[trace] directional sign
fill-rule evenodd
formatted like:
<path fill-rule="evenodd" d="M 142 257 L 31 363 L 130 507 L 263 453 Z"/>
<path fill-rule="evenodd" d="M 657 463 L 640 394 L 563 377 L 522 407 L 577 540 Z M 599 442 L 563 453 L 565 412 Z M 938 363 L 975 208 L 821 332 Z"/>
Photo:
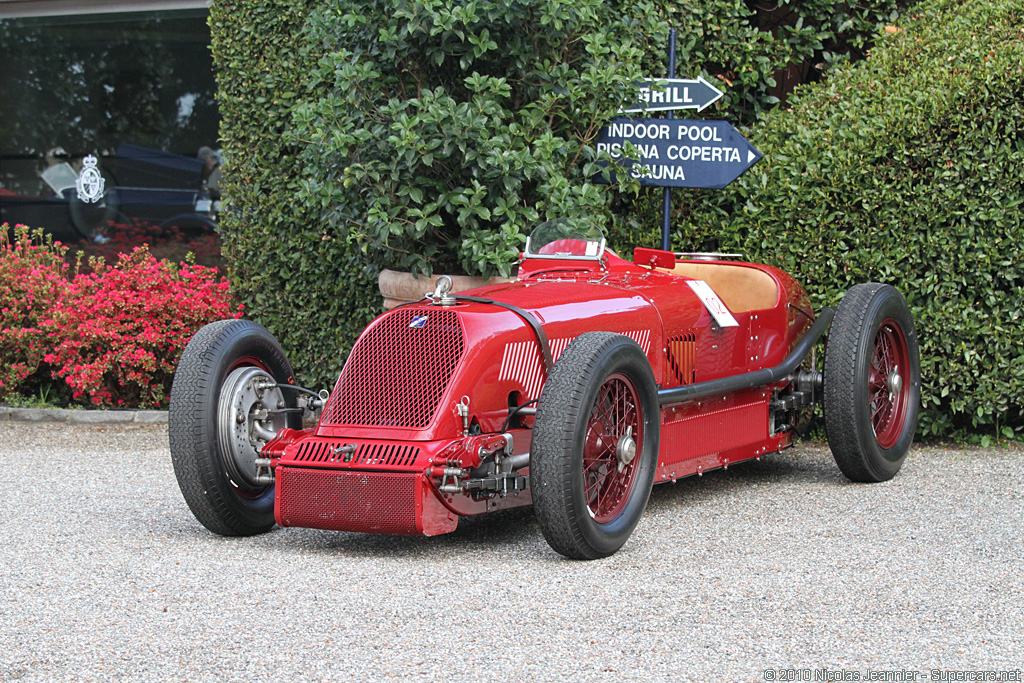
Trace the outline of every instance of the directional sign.
<path fill-rule="evenodd" d="M 640 88 L 639 103 L 622 110 L 624 113 L 664 111 L 682 109 L 695 109 L 699 112 L 723 96 L 722 92 L 702 77 L 695 79 L 682 79 L 668 78 L 643 81 Z"/>
<path fill-rule="evenodd" d="M 609 152 L 613 159 L 627 167 L 630 176 L 646 186 L 705 188 L 724 188 L 764 157 L 730 123 L 718 120 L 657 119 L 617 117 L 600 130 L 596 145 L 597 152 Z M 626 158 L 624 144 L 630 142 L 636 151 L 631 158 Z"/>

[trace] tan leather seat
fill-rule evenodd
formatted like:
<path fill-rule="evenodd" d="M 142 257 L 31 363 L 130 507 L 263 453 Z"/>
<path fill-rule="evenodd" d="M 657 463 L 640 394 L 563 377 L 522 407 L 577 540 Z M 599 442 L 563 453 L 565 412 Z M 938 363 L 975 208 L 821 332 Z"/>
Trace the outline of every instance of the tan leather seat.
<path fill-rule="evenodd" d="M 658 268 L 659 271 L 705 281 L 732 312 L 737 313 L 774 307 L 778 301 L 779 291 L 776 281 L 769 274 L 759 269 L 740 265 L 708 263 L 680 262 L 673 269 Z"/>

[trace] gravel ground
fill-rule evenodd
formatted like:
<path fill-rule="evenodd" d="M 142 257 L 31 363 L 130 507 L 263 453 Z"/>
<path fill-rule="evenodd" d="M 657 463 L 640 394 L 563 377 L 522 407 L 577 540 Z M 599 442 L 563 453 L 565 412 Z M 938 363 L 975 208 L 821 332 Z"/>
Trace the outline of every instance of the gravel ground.
<path fill-rule="evenodd" d="M 703 681 L 832 680 L 899 670 L 905 680 L 932 680 L 930 670 L 1017 670 L 1024 667 L 1024 571 L 1024 454 L 1019 450 L 916 448 L 896 480 L 878 485 L 849 485 L 838 472 L 826 448 L 812 445 L 655 489 L 645 519 L 624 549 L 608 560 L 586 563 L 565 561 L 548 549 L 528 509 L 464 521 L 455 534 L 427 539 L 288 529 L 249 539 L 224 539 L 209 534 L 191 517 L 176 487 L 167 447 L 166 426 L 107 426 L 0 423 L 0 482 L 7 501 L 1 510 L 0 681 L 438 681 Z"/>

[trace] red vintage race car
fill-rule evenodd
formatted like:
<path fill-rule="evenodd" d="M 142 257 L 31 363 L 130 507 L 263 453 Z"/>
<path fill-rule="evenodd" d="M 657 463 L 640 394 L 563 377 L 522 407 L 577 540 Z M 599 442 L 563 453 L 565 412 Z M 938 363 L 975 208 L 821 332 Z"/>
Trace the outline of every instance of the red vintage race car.
<path fill-rule="evenodd" d="M 433 293 L 380 315 L 358 338 L 332 392 L 316 393 L 293 385 L 292 370 L 279 344 L 265 328 L 246 320 L 224 320 L 203 327 L 186 347 L 174 381 L 170 403 L 170 447 L 179 487 L 196 518 L 211 531 L 225 535 L 257 535 L 279 525 L 371 533 L 435 535 L 454 531 L 460 518 L 531 504 L 551 548 L 570 558 L 595 559 L 615 553 L 627 540 L 643 515 L 653 485 L 732 465 L 792 446 L 821 402 L 829 444 L 841 471 L 854 482 L 890 480 L 901 467 L 915 432 L 920 400 L 920 361 L 915 327 L 904 297 L 890 285 L 871 283 L 850 288 L 837 308 L 813 312 L 803 289 L 792 277 L 773 267 L 731 260 L 728 255 L 680 254 L 638 247 L 629 262 L 607 248 L 601 230 L 579 221 L 558 220 L 541 224 L 529 237 L 515 281 L 453 295 L 443 275 Z M 300 428 L 308 410 L 321 413 L 315 428 Z M 827 333 L 824 362 L 817 363 L 815 348 Z"/>

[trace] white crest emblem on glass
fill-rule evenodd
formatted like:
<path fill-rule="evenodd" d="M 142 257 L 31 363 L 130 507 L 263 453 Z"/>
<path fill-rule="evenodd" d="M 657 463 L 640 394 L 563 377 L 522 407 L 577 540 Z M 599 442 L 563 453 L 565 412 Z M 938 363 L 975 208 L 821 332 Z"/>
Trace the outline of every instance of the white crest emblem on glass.
<path fill-rule="evenodd" d="M 94 203 L 99 201 L 103 197 L 105 185 L 105 182 L 97 167 L 98 159 L 92 155 L 88 155 L 83 160 L 84 167 L 78 177 L 76 184 L 77 193 L 79 199 L 87 203 Z"/>

